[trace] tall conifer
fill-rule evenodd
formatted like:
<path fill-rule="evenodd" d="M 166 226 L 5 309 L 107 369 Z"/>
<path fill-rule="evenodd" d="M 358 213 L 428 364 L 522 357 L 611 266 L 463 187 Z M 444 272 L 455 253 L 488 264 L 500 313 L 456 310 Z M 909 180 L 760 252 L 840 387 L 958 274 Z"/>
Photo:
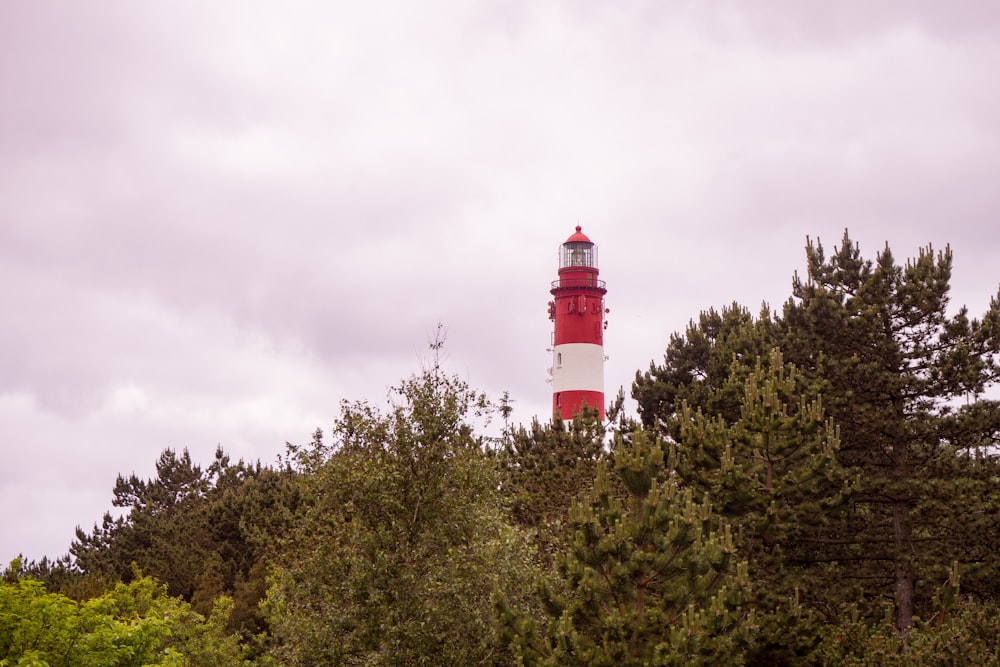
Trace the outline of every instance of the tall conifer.
<path fill-rule="evenodd" d="M 559 587 L 542 589 L 548 620 L 541 627 L 501 603 L 500 623 L 520 663 L 531 665 L 662 665 L 741 664 L 746 640 L 756 627 L 744 602 L 750 587 L 745 563 L 736 556 L 732 533 L 712 511 L 711 503 L 677 484 L 665 474 L 662 450 L 658 442 L 642 431 L 634 433 L 630 442 L 619 441 L 615 448 L 613 471 L 602 461 L 591 492 L 570 510 L 568 546 L 558 558 Z"/>
<path fill-rule="evenodd" d="M 998 302 L 994 298 L 984 320 L 970 319 L 964 306 L 952 315 L 948 311 L 952 256 L 950 248 L 937 253 L 929 246 L 903 265 L 897 264 L 888 246 L 873 261 L 862 259 L 858 245 L 845 233 L 840 247 L 827 259 L 820 243 L 807 242 L 807 274 L 804 280 L 795 276 L 792 298 L 785 305 L 782 321 L 783 347 L 789 359 L 808 372 L 824 395 L 829 413 L 841 428 L 840 461 L 859 472 L 862 486 L 856 502 L 843 527 L 842 546 L 829 555 L 872 592 L 884 591 L 895 602 L 897 628 L 904 633 L 922 604 L 946 577 L 951 560 L 966 551 L 969 537 L 957 534 L 971 529 L 978 513 L 996 514 L 990 506 L 994 485 L 988 482 L 992 462 L 984 456 L 1000 427 L 1000 410 L 982 396 L 998 377 Z"/>

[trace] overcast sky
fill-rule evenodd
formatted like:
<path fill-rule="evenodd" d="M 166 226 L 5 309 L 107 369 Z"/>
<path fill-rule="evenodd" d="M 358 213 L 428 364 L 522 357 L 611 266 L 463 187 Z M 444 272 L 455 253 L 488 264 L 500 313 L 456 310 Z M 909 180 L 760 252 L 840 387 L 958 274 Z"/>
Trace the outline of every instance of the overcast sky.
<path fill-rule="evenodd" d="M 329 429 L 343 399 L 385 402 L 386 388 L 419 369 L 437 322 L 447 328 L 447 368 L 494 397 L 510 390 L 516 423 L 549 416 L 549 284 L 556 276 L 558 247 L 579 223 L 599 248 L 601 277 L 608 283 L 607 396 L 662 356 L 668 337 L 704 309 L 738 300 L 756 312 L 765 300 L 776 309 L 789 295 L 793 272 L 803 270 L 806 235 L 834 246 L 848 227 L 868 257 L 889 243 L 900 260 L 929 243 L 954 249 L 953 299 L 980 315 L 997 289 L 1000 261 L 1000 5 L 994 1 L 843 0 L 839 2 L 652 1 L 180 2 L 5 0 L 0 11 L 0 559 L 65 554 L 78 524 L 88 530 L 109 508 L 117 473 L 149 477 L 163 448 L 187 449 L 206 465 L 218 444 L 235 457 L 272 463 L 288 441 L 305 443 L 316 428 Z"/>

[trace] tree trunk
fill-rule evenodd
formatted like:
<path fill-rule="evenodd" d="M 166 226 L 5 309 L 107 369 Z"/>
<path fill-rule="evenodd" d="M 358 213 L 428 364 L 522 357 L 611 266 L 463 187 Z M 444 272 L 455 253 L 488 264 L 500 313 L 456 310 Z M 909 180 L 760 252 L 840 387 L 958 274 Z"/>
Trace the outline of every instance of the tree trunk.
<path fill-rule="evenodd" d="M 894 552 L 897 607 L 896 624 L 901 636 L 905 637 L 911 625 L 914 611 L 914 576 L 910 559 L 911 551 L 911 528 L 908 503 L 904 500 L 895 500 L 893 506 Z"/>

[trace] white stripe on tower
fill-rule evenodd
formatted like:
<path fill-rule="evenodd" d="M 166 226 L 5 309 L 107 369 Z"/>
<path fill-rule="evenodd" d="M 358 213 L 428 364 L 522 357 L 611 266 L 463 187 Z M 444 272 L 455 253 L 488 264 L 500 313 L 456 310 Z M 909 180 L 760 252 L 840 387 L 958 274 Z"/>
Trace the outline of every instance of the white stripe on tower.
<path fill-rule="evenodd" d="M 590 343 L 568 343 L 555 346 L 553 361 L 553 392 L 560 392 L 577 390 L 603 393 L 604 383 L 604 352 L 602 346 Z"/>

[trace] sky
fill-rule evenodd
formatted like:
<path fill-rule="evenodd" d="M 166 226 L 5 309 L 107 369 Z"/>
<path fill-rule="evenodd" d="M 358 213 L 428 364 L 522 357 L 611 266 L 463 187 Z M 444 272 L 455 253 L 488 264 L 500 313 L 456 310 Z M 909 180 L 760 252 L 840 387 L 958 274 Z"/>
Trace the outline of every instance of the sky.
<path fill-rule="evenodd" d="M 953 302 L 981 315 L 1000 282 L 1000 84 L 1000 5 L 992 0 L 695 1 L 482 0 L 402 2 L 6 0 L 0 11 L 0 561 L 66 554 L 77 525 L 89 530 L 109 509 L 117 474 L 151 477 L 163 449 L 187 450 L 206 466 L 219 445 L 233 458 L 272 464 L 288 442 L 307 443 L 316 427 L 328 431 L 344 400 L 385 404 L 388 388 L 422 368 L 438 323 L 446 331 L 445 368 L 496 399 L 509 391 L 517 424 L 549 416 L 550 323 L 545 312 L 560 245 L 578 225 L 598 245 L 601 277 L 607 281 L 606 397 L 662 358 L 669 337 L 705 309 L 737 301 L 756 313 L 763 303 L 779 309 L 804 263 L 806 237 L 837 246 L 846 228 L 870 259 L 888 244 L 900 261 L 929 245 L 954 250 Z"/>

